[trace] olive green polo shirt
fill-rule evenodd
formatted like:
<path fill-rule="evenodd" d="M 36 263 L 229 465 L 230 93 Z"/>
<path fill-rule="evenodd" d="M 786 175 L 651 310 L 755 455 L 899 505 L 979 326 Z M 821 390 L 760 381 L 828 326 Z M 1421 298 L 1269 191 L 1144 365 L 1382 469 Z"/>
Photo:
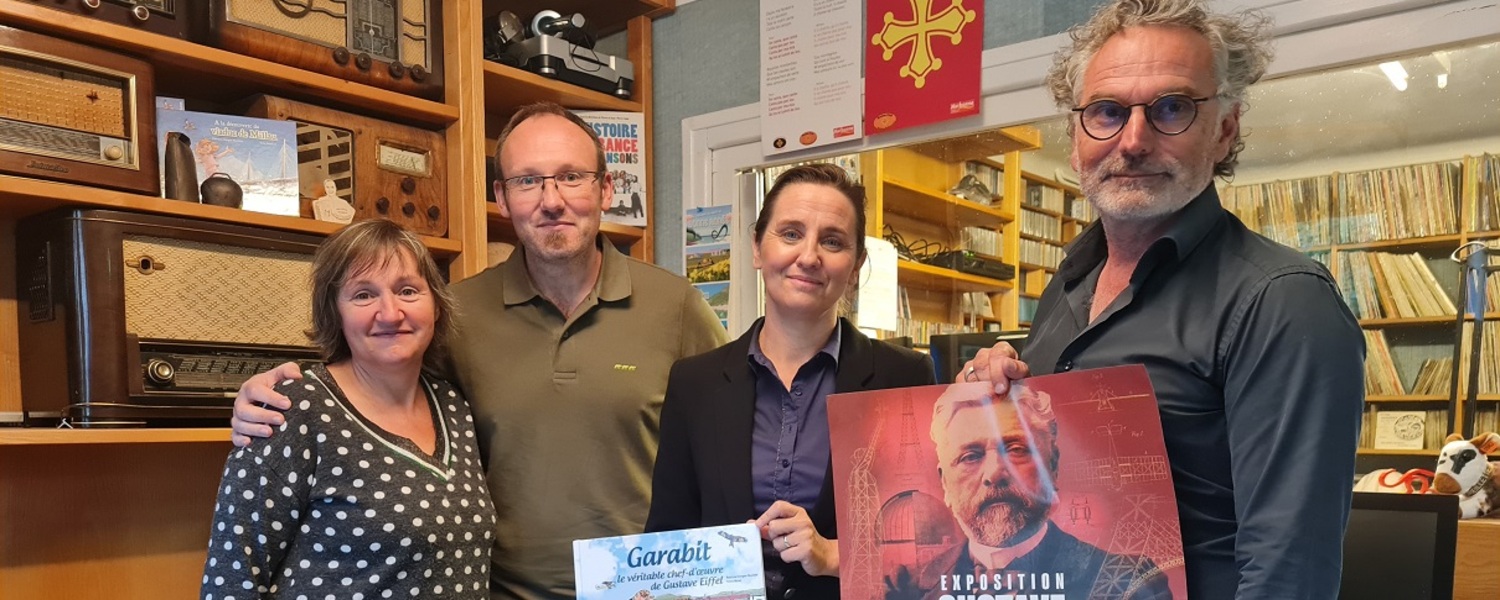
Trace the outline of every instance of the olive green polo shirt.
<path fill-rule="evenodd" d="M 698 291 L 680 277 L 655 266 L 626 257 L 600 238 L 604 254 L 598 283 L 573 316 L 567 319 L 536 290 L 524 266 L 524 249 L 519 248 L 510 259 L 452 287 L 460 305 L 453 349 L 453 376 L 472 407 L 489 486 L 498 514 L 491 568 L 492 598 L 572 597 L 573 588 L 572 540 L 640 533 L 649 509 L 652 472 L 658 446 L 659 418 L 670 368 L 676 360 L 713 349 L 726 342 L 726 333 Z"/>

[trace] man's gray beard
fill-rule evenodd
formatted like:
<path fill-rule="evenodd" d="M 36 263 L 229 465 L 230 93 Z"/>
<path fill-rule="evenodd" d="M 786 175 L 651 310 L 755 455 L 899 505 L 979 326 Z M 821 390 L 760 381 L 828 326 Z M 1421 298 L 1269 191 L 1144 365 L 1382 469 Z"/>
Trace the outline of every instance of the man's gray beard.
<path fill-rule="evenodd" d="M 1001 547 L 1007 543 L 1014 544 L 1017 540 L 1012 539 L 1031 524 L 1039 524 L 1045 520 L 1051 507 L 1051 503 L 1043 501 L 1011 501 L 994 504 L 977 514 L 968 526 L 970 537 L 979 544 L 991 547 Z"/>
<path fill-rule="evenodd" d="M 1126 222 L 1155 220 L 1175 213 L 1192 201 L 1212 180 L 1212 165 L 1205 165 L 1200 169 L 1188 169 L 1178 161 L 1165 158 L 1163 165 L 1155 161 L 1131 160 L 1117 154 L 1109 157 L 1093 170 L 1082 175 L 1079 187 L 1100 215 L 1112 221 Z M 1164 171 L 1170 174 L 1170 179 L 1160 184 L 1143 186 L 1133 185 L 1121 189 L 1122 181 L 1117 179 L 1105 184 L 1106 174 L 1124 171 Z"/>

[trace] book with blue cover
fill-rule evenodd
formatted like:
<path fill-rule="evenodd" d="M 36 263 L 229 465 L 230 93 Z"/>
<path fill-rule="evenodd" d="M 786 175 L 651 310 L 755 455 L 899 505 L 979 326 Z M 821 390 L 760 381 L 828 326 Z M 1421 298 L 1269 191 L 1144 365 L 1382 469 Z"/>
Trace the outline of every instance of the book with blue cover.
<path fill-rule="evenodd" d="M 760 536 L 752 523 L 573 541 L 577 600 L 670 600 L 681 599 L 766 600 Z"/>
<path fill-rule="evenodd" d="M 243 210 L 296 217 L 300 215 L 299 180 L 297 154 L 296 123 L 287 121 L 181 110 L 182 103 L 170 98 L 159 98 L 157 107 L 158 151 L 164 161 L 168 132 L 180 132 L 188 138 L 196 169 L 196 180 L 200 183 L 216 173 L 227 175 L 241 186 L 243 193 Z"/>

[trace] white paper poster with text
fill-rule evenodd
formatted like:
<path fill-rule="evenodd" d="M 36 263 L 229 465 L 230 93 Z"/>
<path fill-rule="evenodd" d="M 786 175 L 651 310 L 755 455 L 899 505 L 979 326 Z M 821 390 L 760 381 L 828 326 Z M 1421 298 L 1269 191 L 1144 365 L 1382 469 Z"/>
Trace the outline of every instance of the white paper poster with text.
<path fill-rule="evenodd" d="M 861 61 L 863 54 L 862 0 L 761 0 L 760 36 L 762 149 L 767 156 L 863 138 Z"/>

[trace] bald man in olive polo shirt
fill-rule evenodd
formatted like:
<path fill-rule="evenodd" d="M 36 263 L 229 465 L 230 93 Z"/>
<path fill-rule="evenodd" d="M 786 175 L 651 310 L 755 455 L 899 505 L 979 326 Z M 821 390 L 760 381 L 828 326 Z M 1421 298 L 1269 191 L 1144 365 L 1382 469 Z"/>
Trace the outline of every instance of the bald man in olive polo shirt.
<path fill-rule="evenodd" d="M 452 286 L 460 308 L 451 345 L 451 375 L 470 403 L 498 519 L 490 573 L 492 598 L 566 598 L 574 596 L 571 540 L 641 532 L 650 502 L 650 479 L 658 445 L 659 415 L 670 367 L 678 359 L 712 349 L 726 342 L 726 333 L 700 294 L 682 278 L 619 253 L 598 231 L 603 210 L 612 205 L 612 191 L 598 137 L 587 124 L 556 104 L 541 103 L 521 108 L 501 134 L 495 159 L 500 174 L 494 188 L 501 212 L 513 222 L 521 246 L 508 261 Z M 235 403 L 235 443 L 245 445 L 251 436 L 266 437 L 281 414 L 255 406 L 258 401 L 285 409 L 289 404 L 270 386 L 297 373 L 295 366 L 285 366 L 247 381 Z"/>

